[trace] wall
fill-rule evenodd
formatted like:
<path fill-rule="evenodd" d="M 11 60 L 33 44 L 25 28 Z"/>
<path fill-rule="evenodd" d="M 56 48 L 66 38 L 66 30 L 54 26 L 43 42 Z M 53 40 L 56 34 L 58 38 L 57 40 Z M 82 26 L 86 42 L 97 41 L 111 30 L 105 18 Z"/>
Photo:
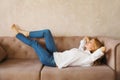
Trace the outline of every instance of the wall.
<path fill-rule="evenodd" d="M 78 36 L 78 35 L 82 36 L 86 35 L 90 36 L 94 36 L 98 35 L 103 36 L 108 36 L 120 39 L 120 0 L 0 0 L 0 36 L 13 36 L 13 33 L 10 28 L 13 23 L 20 25 L 23 28 L 29 31 L 34 30 L 46 29 L 46 28 L 50 29 L 53 33 L 54 35 L 61 36 Z"/>

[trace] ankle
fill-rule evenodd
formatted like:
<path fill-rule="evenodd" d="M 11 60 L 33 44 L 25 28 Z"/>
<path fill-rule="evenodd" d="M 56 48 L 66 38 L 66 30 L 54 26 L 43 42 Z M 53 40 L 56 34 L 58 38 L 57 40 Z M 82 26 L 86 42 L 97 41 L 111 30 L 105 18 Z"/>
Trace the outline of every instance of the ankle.
<path fill-rule="evenodd" d="M 28 37 L 30 33 L 28 30 L 26 33 L 26 37 Z"/>
<path fill-rule="evenodd" d="M 29 35 L 29 31 L 21 30 L 18 31 L 24 35 L 24 36 L 28 37 Z"/>

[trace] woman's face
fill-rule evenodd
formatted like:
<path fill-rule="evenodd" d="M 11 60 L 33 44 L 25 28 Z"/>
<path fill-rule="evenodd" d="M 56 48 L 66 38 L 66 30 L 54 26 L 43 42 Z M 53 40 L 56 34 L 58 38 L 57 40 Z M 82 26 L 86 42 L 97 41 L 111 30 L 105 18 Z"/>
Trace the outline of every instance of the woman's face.
<path fill-rule="evenodd" d="M 87 44 L 86 42 L 85 48 L 90 51 L 95 51 L 96 49 L 95 39 L 90 40 Z"/>

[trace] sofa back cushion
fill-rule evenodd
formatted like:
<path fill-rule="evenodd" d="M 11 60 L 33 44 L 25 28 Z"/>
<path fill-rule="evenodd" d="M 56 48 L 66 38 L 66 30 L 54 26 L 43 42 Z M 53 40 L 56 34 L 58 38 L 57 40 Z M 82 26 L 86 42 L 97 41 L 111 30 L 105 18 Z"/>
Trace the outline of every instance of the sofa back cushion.
<path fill-rule="evenodd" d="M 32 58 L 37 58 L 37 56 L 32 48 L 26 45 L 14 37 L 0 37 L 0 44 L 4 49 L 7 53 L 8 54 L 8 58 L 19 58 L 26 59 L 29 58 L 27 59 Z"/>
<path fill-rule="evenodd" d="M 0 44 L 0 62 L 1 62 L 7 57 L 7 53 L 5 51 L 1 46 Z"/>
<path fill-rule="evenodd" d="M 8 58 L 18 58 L 27 59 L 32 58 L 30 59 L 37 58 L 38 58 L 34 50 L 30 47 L 26 45 L 14 37 L 0 37 L 0 44 L 5 50 L 8 54 Z M 84 37 L 78 36 L 72 36 L 68 37 L 54 37 L 56 45 L 58 49 L 58 51 L 62 51 L 67 50 L 73 48 L 77 48 L 79 46 L 80 42 L 80 40 Z M 107 49 L 106 52 L 107 53 L 105 57 L 106 57 L 107 61 L 107 64 L 111 66 L 114 70 L 115 66 L 115 47 L 118 42 L 118 41 L 111 38 L 103 37 L 98 37 L 100 36 L 96 37 L 101 41 L 104 42 L 106 49 Z M 44 39 L 37 39 L 40 44 L 45 48 L 45 43 Z"/>
<path fill-rule="evenodd" d="M 38 58 L 34 50 L 32 50 L 34 49 L 30 47 L 19 40 L 17 38 L 13 37 L 0 37 L 0 43 L 1 45 L 5 50 L 8 54 L 8 58 L 24 58 L 22 59 L 26 58 L 24 59 L 31 58 Z M 58 51 L 62 51 L 76 47 L 78 47 L 81 39 L 83 38 L 81 37 L 54 37 L 55 39 L 56 46 L 58 50 Z M 45 43 L 44 39 L 35 39 L 42 45 L 45 49 Z"/>

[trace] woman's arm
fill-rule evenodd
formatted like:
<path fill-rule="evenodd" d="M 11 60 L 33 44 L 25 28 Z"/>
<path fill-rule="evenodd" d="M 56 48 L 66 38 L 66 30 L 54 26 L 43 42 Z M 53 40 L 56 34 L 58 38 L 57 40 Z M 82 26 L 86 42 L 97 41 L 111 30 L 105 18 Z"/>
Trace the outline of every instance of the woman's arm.
<path fill-rule="evenodd" d="M 84 50 L 85 44 L 90 41 L 90 38 L 86 36 L 86 37 L 83 38 L 80 42 L 79 49 Z"/>
<path fill-rule="evenodd" d="M 87 58 L 83 60 L 81 65 L 86 65 L 91 64 L 98 59 L 104 55 L 105 47 L 102 47 L 98 49 L 88 57 Z"/>

